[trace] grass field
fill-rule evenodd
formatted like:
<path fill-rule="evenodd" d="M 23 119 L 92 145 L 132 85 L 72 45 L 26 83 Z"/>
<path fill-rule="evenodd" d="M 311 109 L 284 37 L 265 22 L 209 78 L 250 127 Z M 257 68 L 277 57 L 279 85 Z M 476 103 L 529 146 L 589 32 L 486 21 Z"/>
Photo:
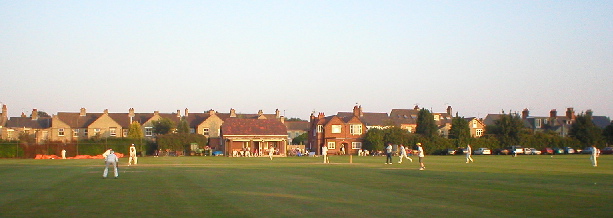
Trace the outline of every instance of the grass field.
<path fill-rule="evenodd" d="M 138 166 L 126 166 L 127 158 L 120 158 L 120 179 L 102 179 L 103 160 L 58 160 L 0 159 L 0 217 L 99 217 L 106 216 L 137 217 L 388 217 L 566 217 L 609 217 L 613 211 L 613 155 L 601 155 L 598 167 L 592 167 L 588 155 L 537 156 L 473 156 L 476 163 L 466 164 L 463 156 L 425 156 L 426 171 L 419 171 L 417 161 L 397 164 L 397 156 L 393 165 L 384 165 L 385 157 L 352 157 L 353 164 L 349 164 L 349 156 L 330 156 L 331 164 L 321 164 L 321 158 L 305 157 L 276 158 L 271 161 L 267 158 L 186 157 L 140 157 Z"/>

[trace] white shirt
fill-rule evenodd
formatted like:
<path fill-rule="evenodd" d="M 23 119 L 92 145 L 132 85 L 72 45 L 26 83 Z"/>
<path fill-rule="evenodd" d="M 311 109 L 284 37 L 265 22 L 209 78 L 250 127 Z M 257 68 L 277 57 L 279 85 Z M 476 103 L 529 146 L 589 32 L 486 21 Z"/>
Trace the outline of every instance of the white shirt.
<path fill-rule="evenodd" d="M 418 146 L 418 157 L 424 157 L 425 156 L 424 153 L 423 148 L 420 146 Z"/>
<path fill-rule="evenodd" d="M 327 146 L 322 146 L 322 155 L 327 155 L 328 150 Z"/>

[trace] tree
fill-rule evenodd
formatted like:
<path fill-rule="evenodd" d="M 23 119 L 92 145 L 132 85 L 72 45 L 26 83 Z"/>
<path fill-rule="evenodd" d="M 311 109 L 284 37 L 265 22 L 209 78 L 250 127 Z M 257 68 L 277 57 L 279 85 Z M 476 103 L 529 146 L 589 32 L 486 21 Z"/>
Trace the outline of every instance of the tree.
<path fill-rule="evenodd" d="M 296 145 L 300 144 L 304 144 L 308 139 L 308 133 L 304 133 L 292 139 L 292 144 Z"/>
<path fill-rule="evenodd" d="M 290 118 L 285 121 L 306 121 L 308 120 L 304 120 L 300 118 Z"/>
<path fill-rule="evenodd" d="M 572 125 L 568 135 L 580 141 L 582 145 L 586 146 L 590 146 L 600 144 L 604 141 L 602 134 L 603 130 L 596 126 L 592 121 L 591 113 L 586 114 L 582 113 L 577 116 L 575 121 Z"/>
<path fill-rule="evenodd" d="M 364 136 L 364 144 L 363 148 L 367 150 L 383 150 L 384 140 L 384 131 L 380 129 L 374 128 L 372 128 L 367 131 Z"/>
<path fill-rule="evenodd" d="M 170 133 L 175 125 L 173 121 L 167 118 L 162 118 L 160 119 L 152 122 L 153 126 L 153 133 L 157 135 L 164 135 Z"/>
<path fill-rule="evenodd" d="M 140 123 L 136 122 L 131 123 L 128 130 L 128 138 L 135 139 L 139 139 L 143 138 L 143 134 Z"/>
<path fill-rule="evenodd" d="M 504 146 L 516 145 L 520 143 L 520 140 L 524 130 L 523 120 L 521 118 L 517 113 L 510 113 L 508 114 L 502 114 L 499 120 L 496 120 L 494 125 L 486 126 L 486 134 L 492 134 L 496 136 L 500 142 L 501 145 Z"/>
<path fill-rule="evenodd" d="M 456 146 L 458 147 L 462 147 L 470 142 L 471 138 L 469 125 L 467 120 L 463 117 L 459 117 L 456 113 L 456 118 L 455 116 L 452 120 L 452 125 L 450 130 L 449 131 L 449 138 L 454 139 L 456 139 Z"/>
<path fill-rule="evenodd" d="M 189 125 L 185 117 L 182 117 L 177 127 L 177 133 L 190 133 Z"/>
<path fill-rule="evenodd" d="M 383 130 L 384 134 L 383 142 L 385 143 L 400 144 L 406 144 L 409 132 L 398 127 L 394 126 Z"/>
<path fill-rule="evenodd" d="M 609 124 L 611 125 L 606 126 L 606 127 L 603 132 L 604 137 L 606 141 L 607 145 L 613 145 L 613 123 Z"/>
<path fill-rule="evenodd" d="M 43 111 L 37 111 L 37 116 L 40 117 L 51 117 L 49 114 Z M 29 116 L 32 117 L 32 114 Z"/>
<path fill-rule="evenodd" d="M 438 135 L 437 129 L 437 125 L 435 124 L 434 117 L 431 112 L 427 109 L 425 109 L 421 108 L 418 114 L 417 121 L 416 133 L 420 134 L 428 138 L 430 138 L 434 137 Z"/>

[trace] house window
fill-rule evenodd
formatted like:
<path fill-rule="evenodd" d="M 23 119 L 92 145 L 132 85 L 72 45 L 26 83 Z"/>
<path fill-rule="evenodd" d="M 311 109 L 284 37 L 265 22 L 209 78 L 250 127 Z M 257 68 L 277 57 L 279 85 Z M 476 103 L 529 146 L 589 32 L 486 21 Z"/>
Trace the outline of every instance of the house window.
<path fill-rule="evenodd" d="M 439 115 L 434 115 L 434 119 L 435 121 L 439 121 L 440 120 Z"/>
<path fill-rule="evenodd" d="M 476 135 L 477 137 L 481 137 L 483 134 L 483 129 L 476 129 Z"/>
<path fill-rule="evenodd" d="M 335 143 L 336 142 L 328 142 L 327 146 L 329 150 L 330 149 L 335 149 L 336 148 Z"/>
<path fill-rule="evenodd" d="M 362 134 L 362 125 L 350 125 L 350 134 L 354 135 L 358 135 Z"/>
<path fill-rule="evenodd" d="M 129 129 L 123 129 L 123 137 L 128 137 Z"/>
<path fill-rule="evenodd" d="M 94 131 L 94 135 L 99 135 L 100 133 L 100 129 L 99 128 L 95 128 Z"/>
<path fill-rule="evenodd" d="M 193 134 L 195 133 L 195 129 L 194 128 L 190 128 L 190 133 Z"/>
<path fill-rule="evenodd" d="M 116 135 L 116 128 L 115 127 L 111 127 L 109 130 L 110 136 L 115 137 Z"/>
<path fill-rule="evenodd" d="M 323 128 L 324 130 L 323 125 L 317 125 L 317 132 L 319 133 L 323 132 Z"/>
<path fill-rule="evenodd" d="M 548 119 L 543 119 L 543 122 L 545 125 L 548 124 Z"/>
<path fill-rule="evenodd" d="M 203 128 L 203 135 L 208 136 L 209 134 L 209 130 L 210 132 L 209 128 Z"/>
<path fill-rule="evenodd" d="M 352 149 L 361 149 L 362 147 L 362 142 L 352 142 Z"/>
<path fill-rule="evenodd" d="M 13 135 L 13 131 L 15 130 L 11 129 L 8 129 L 7 132 L 7 139 L 12 139 Z"/>
<path fill-rule="evenodd" d="M 74 129 L 73 132 L 73 137 L 79 137 L 79 129 Z"/>
<path fill-rule="evenodd" d="M 153 136 L 153 127 L 145 127 L 145 136 Z"/>
<path fill-rule="evenodd" d="M 539 119 L 534 120 L 536 121 L 536 125 L 535 123 L 536 128 L 541 128 L 542 122 L 542 121 L 543 120 Z"/>
<path fill-rule="evenodd" d="M 341 133 L 341 125 L 332 125 L 331 128 L 331 133 Z"/>
<path fill-rule="evenodd" d="M 64 128 L 59 128 L 58 131 L 58 136 L 64 136 L 65 135 L 65 131 Z"/>
<path fill-rule="evenodd" d="M 478 121 L 474 120 L 472 122 L 472 128 L 477 128 L 477 122 Z"/>
<path fill-rule="evenodd" d="M 86 136 L 87 138 L 88 134 L 88 129 L 84 129 L 84 136 Z"/>

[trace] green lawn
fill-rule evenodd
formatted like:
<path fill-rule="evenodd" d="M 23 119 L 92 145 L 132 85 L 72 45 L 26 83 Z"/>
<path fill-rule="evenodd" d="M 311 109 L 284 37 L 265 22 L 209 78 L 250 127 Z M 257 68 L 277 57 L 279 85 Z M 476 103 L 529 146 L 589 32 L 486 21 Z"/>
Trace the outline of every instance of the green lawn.
<path fill-rule="evenodd" d="M 321 164 L 321 158 L 303 157 L 276 158 L 271 161 L 267 158 L 179 157 L 140 158 L 138 166 L 126 167 L 127 158 L 121 158 L 119 179 L 102 179 L 103 160 L 58 160 L 0 159 L 0 217 L 71 217 L 78 216 L 95 217 L 108 216 L 135 217 L 320 217 L 459 217 L 609 217 L 613 209 L 613 155 L 604 155 L 599 158 L 599 167 L 592 167 L 588 155 L 536 156 L 473 156 L 476 163 L 466 164 L 463 156 L 426 156 L 426 171 L 419 171 L 417 161 L 398 164 L 395 156 L 393 165 L 384 165 L 385 157 L 353 157 L 353 163 L 349 164 L 349 156 L 330 156 L 331 164 Z"/>

